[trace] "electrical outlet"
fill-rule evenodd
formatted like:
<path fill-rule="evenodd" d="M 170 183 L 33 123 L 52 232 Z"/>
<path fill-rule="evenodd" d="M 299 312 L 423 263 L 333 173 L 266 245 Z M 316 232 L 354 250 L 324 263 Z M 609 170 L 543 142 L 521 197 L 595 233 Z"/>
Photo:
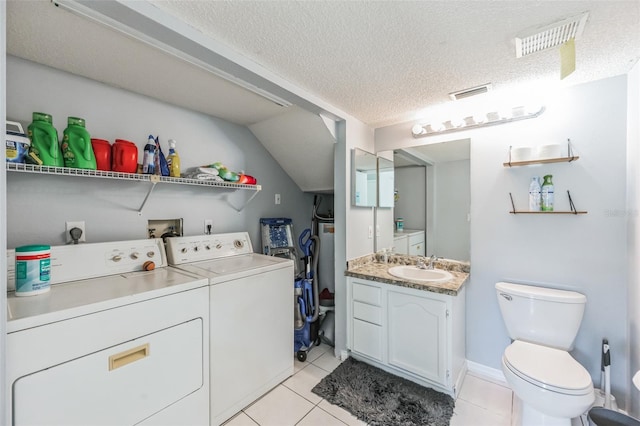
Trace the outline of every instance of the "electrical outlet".
<path fill-rule="evenodd" d="M 368 227 L 368 238 L 371 239 L 373 238 L 373 227 L 374 226 L 370 225 Z"/>
<path fill-rule="evenodd" d="M 207 235 L 212 234 L 213 230 L 213 220 L 211 219 L 205 219 L 204 222 L 204 234 Z"/>
<path fill-rule="evenodd" d="M 275 194 L 275 204 L 277 205 L 281 204 L 281 195 L 279 194 Z"/>
<path fill-rule="evenodd" d="M 82 232 L 77 242 L 86 242 L 86 238 L 85 221 L 65 221 L 65 227 L 66 243 L 72 243 L 73 241 L 70 232 L 73 228 L 79 228 Z"/>

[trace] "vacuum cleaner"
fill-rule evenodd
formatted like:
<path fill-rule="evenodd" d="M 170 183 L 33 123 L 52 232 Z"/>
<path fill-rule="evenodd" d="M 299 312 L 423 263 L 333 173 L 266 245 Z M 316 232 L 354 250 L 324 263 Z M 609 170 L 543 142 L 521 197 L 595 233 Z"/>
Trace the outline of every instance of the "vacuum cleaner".
<path fill-rule="evenodd" d="M 318 338 L 317 326 L 317 322 L 319 314 L 319 300 L 318 283 L 316 275 L 314 272 L 317 268 L 318 258 L 317 254 L 320 247 L 320 240 L 316 235 L 312 235 L 310 229 L 305 229 L 301 234 L 299 238 L 299 244 L 301 249 L 304 254 L 304 274 L 301 278 L 297 278 L 294 283 L 295 310 L 294 313 L 294 349 L 297 359 L 302 362 L 306 361 L 308 351 L 312 348 L 313 344 L 317 345 L 321 343 Z"/>

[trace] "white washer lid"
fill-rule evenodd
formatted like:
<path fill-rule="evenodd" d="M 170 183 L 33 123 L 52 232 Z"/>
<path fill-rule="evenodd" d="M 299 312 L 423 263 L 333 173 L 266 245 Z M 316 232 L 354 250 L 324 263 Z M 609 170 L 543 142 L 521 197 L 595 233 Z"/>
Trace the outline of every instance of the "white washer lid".
<path fill-rule="evenodd" d="M 591 377 L 585 368 L 574 359 L 568 352 L 561 350 L 516 340 L 504 352 L 504 361 L 510 369 L 524 380 L 543 388 L 559 393 L 579 395 L 589 391 L 593 388 Z"/>

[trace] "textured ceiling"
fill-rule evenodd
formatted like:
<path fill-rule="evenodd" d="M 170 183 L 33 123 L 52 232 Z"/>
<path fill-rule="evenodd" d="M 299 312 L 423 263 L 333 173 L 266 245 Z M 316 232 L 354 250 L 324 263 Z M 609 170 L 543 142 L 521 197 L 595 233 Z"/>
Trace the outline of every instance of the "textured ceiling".
<path fill-rule="evenodd" d="M 157 6 L 289 81 L 374 127 L 412 120 L 418 110 L 448 101 L 448 93 L 491 82 L 496 90 L 507 90 L 531 81 L 557 82 L 559 78 L 559 52 L 553 49 L 516 60 L 513 38 L 524 31 L 587 11 L 590 15 L 583 37 L 576 42 L 577 70 L 562 83 L 575 84 L 627 73 L 640 56 L 640 1 L 257 1 L 152 1 Z"/>

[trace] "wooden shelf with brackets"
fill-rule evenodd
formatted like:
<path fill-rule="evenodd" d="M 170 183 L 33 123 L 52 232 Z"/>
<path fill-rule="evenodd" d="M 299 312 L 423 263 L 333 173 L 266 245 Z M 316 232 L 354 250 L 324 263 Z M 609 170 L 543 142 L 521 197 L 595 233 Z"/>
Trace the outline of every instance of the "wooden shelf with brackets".
<path fill-rule="evenodd" d="M 538 211 L 520 210 L 516 210 L 515 205 L 513 199 L 512 193 L 509 193 L 512 209 L 509 213 L 514 214 L 566 214 L 570 214 L 574 215 L 583 214 L 587 214 L 587 211 L 578 211 L 575 206 L 569 191 L 567 189 L 567 194 L 569 199 L 570 211 Z"/>

